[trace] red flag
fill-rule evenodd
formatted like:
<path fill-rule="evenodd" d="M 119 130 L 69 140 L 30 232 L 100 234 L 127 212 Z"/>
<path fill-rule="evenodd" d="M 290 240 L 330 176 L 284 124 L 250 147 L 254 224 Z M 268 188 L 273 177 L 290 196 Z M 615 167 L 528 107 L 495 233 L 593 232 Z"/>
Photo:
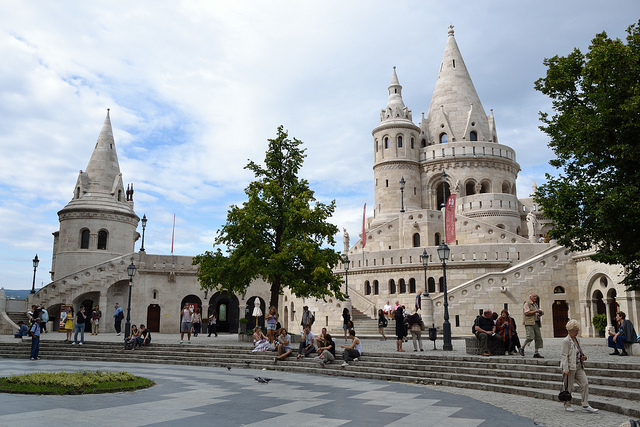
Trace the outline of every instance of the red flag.
<path fill-rule="evenodd" d="M 365 202 L 363 211 L 362 230 L 362 247 L 364 250 L 364 246 L 365 248 L 367 238 L 366 237 L 365 223 L 366 213 L 366 204 Z"/>
<path fill-rule="evenodd" d="M 448 243 L 455 242 L 456 238 L 455 227 L 455 214 L 456 194 L 451 194 L 447 200 L 445 211 L 445 243 L 450 242 Z"/>
<path fill-rule="evenodd" d="M 174 248 L 174 242 L 175 224 L 175 213 L 174 215 L 173 222 L 172 237 L 171 254 L 173 254 Z"/>

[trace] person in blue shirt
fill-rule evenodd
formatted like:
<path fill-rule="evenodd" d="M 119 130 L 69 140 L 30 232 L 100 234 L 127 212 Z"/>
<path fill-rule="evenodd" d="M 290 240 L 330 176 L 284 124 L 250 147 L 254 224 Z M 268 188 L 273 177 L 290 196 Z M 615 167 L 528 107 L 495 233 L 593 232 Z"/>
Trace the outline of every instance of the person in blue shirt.
<path fill-rule="evenodd" d="M 35 323 L 30 327 L 29 333 L 32 338 L 32 343 L 31 347 L 30 360 L 40 360 L 39 353 L 39 343 L 41 332 L 40 322 L 40 318 L 35 318 L 34 321 Z"/>
<path fill-rule="evenodd" d="M 28 329 L 24 322 L 20 321 L 18 323 L 19 329 L 14 335 L 15 338 L 21 338 L 28 335 Z"/>

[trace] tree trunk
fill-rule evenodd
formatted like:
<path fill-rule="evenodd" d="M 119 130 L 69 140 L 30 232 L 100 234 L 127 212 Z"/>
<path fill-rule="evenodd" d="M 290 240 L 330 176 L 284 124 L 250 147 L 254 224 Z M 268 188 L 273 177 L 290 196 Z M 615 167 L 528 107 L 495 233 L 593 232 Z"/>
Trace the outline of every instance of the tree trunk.
<path fill-rule="evenodd" d="M 276 277 L 274 281 L 271 285 L 270 306 L 275 306 L 279 313 L 278 303 L 281 284 L 280 283 L 280 277 Z"/>

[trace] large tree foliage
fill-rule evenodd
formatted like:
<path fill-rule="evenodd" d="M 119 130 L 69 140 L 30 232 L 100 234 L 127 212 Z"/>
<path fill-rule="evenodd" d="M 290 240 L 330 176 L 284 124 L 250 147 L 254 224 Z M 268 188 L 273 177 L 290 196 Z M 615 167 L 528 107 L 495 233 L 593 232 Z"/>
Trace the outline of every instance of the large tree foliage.
<path fill-rule="evenodd" d="M 626 43 L 619 39 L 612 40 L 604 32 L 595 36 L 586 55 L 577 49 L 565 57 L 556 56 L 543 62 L 548 67 L 546 76 L 536 81 L 535 88 L 552 99 L 554 112 L 552 116 L 541 112 L 542 129 L 550 138 L 550 146 L 557 157 L 549 163 L 562 171 L 555 177 L 547 175 L 547 183 L 539 187 L 535 199 L 554 222 L 554 227 L 550 234 L 562 244 L 575 251 L 596 249 L 591 259 L 609 264 L 621 264 L 625 270 L 624 284 L 630 289 L 640 289 L 640 36 L 640 22 L 628 27 Z"/>
<path fill-rule="evenodd" d="M 328 205 L 316 201 L 307 181 L 297 176 L 306 156 L 300 147 L 302 142 L 293 137 L 291 141 L 281 125 L 275 139 L 270 139 L 263 167 L 250 160 L 246 168 L 254 173 L 255 179 L 245 190 L 247 201 L 240 207 L 233 205 L 228 212 L 226 224 L 219 230 L 214 245 L 226 246 L 226 254 L 220 248 L 195 257 L 193 263 L 199 266 L 198 277 L 203 288 L 226 290 L 233 293 L 244 293 L 252 280 L 261 277 L 271 285 L 270 305 L 278 306 L 278 296 L 286 286 L 298 297 L 309 297 L 324 298 L 328 296 L 343 298 L 340 288 L 343 281 L 331 271 L 340 260 L 340 255 L 331 247 L 335 245 L 334 236 L 338 231 L 337 227 L 327 222 L 335 210 L 335 200 Z"/>

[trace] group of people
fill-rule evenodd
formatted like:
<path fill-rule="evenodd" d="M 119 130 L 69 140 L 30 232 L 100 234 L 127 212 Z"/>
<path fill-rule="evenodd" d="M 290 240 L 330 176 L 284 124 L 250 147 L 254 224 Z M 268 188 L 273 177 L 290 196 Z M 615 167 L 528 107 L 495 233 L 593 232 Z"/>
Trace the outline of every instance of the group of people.
<path fill-rule="evenodd" d="M 188 303 L 185 303 L 180 315 L 181 319 L 180 334 L 179 344 L 183 343 L 185 332 L 187 335 L 187 343 L 190 344 L 192 334 L 196 337 L 200 334 L 202 327 L 202 317 L 200 308 L 194 307 Z M 212 332 L 217 338 L 217 315 L 214 310 L 207 319 L 208 323 L 208 337 L 211 337 Z"/>
<path fill-rule="evenodd" d="M 40 360 L 39 353 L 39 344 L 41 333 L 46 330 L 46 323 L 48 320 L 48 311 L 38 305 L 32 305 L 31 310 L 27 311 L 28 325 L 24 324 L 24 322 L 20 321 L 18 323 L 19 330 L 14 335 L 15 338 L 20 338 L 30 336 L 31 340 L 30 360 Z"/>
<path fill-rule="evenodd" d="M 507 310 L 503 309 L 499 315 L 489 309 L 484 310 L 475 320 L 471 331 L 477 338 L 479 342 L 479 351 L 483 356 L 502 355 L 512 355 L 519 354 L 524 357 L 526 347 L 533 342 L 535 347 L 533 358 L 545 358 L 538 351 L 544 347 L 541 332 L 541 318 L 544 314 L 539 305 L 539 297 L 533 292 L 523 304 L 524 323 L 526 334 L 525 342 L 521 345 L 517 330 L 516 322 Z"/>
<path fill-rule="evenodd" d="M 311 330 L 315 319 L 313 313 L 304 305 L 301 320 L 302 333 L 298 350 L 297 359 L 313 357 L 323 366 L 334 361 L 336 352 L 336 344 L 332 336 L 328 333 L 326 328 L 322 328 L 321 334 L 317 337 Z M 280 327 L 276 308 L 272 306 L 265 316 L 267 335 L 263 334 L 261 326 L 255 326 L 253 336 L 254 347 L 253 352 L 267 351 L 271 350 L 278 353 L 274 358 L 274 363 L 281 361 L 292 355 L 291 336 L 285 327 Z M 349 362 L 358 360 L 362 353 L 362 345 L 354 330 L 349 310 L 345 308 L 342 315 L 346 344 L 350 338 L 351 344 L 340 345 L 344 349 L 342 366 L 348 366 Z"/>
<path fill-rule="evenodd" d="M 131 331 L 129 336 L 125 338 L 123 349 L 124 350 L 128 349 L 134 351 L 138 347 L 146 346 L 150 344 L 151 340 L 151 332 L 146 328 L 144 324 L 141 324 L 139 330 L 135 324 L 131 326 Z"/>

